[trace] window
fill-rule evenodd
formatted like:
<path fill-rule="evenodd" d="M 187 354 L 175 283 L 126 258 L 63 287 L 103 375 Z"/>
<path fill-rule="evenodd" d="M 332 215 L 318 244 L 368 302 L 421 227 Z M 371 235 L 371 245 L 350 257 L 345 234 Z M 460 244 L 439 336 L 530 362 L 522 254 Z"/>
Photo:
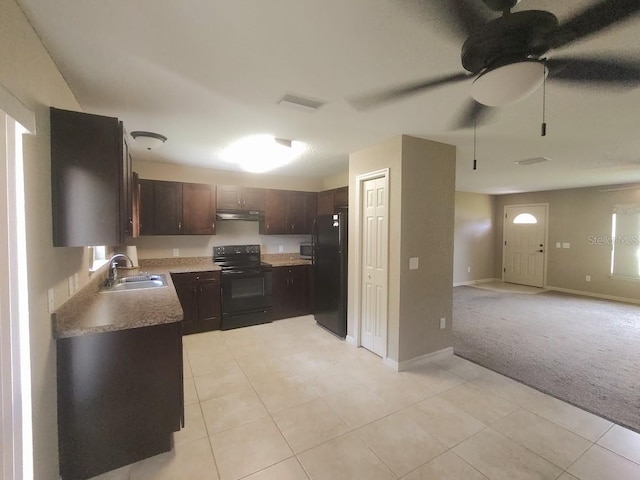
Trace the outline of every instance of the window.
<path fill-rule="evenodd" d="M 611 247 L 611 275 L 617 277 L 640 279 L 640 204 L 620 204 L 614 206 L 612 217 L 612 232 L 610 241 Z"/>
<path fill-rule="evenodd" d="M 109 261 L 106 257 L 106 246 L 94 246 L 90 247 L 92 251 L 92 265 L 90 268 L 90 272 L 95 272 Z"/>
<path fill-rule="evenodd" d="M 521 213 L 514 218 L 513 223 L 516 224 L 537 224 L 537 219 L 532 215 L 528 213 Z"/>

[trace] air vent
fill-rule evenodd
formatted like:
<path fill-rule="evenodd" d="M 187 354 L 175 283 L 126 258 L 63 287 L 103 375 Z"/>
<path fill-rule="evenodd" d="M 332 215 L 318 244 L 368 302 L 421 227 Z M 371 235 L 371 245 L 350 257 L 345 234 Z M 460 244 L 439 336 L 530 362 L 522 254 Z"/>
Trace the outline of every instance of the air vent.
<path fill-rule="evenodd" d="M 535 158 L 531 158 L 522 160 L 518 160 L 513 163 L 515 163 L 519 165 L 530 165 L 550 161 L 550 159 L 546 157 L 533 157 Z"/>
<path fill-rule="evenodd" d="M 301 110 L 309 112 L 315 111 L 321 107 L 325 104 L 325 102 L 318 100 L 313 99 L 291 94 L 286 94 L 280 99 L 275 103 L 282 105 L 292 107 Z"/>

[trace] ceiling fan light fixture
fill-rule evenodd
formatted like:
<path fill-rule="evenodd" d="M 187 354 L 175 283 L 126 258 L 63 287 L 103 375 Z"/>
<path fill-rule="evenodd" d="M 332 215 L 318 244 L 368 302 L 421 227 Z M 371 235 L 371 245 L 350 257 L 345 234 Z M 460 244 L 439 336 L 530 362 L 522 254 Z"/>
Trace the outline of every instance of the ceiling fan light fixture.
<path fill-rule="evenodd" d="M 144 131 L 134 131 L 130 133 L 130 134 L 138 144 L 147 150 L 152 150 L 160 147 L 167 141 L 167 137 L 163 135 L 157 133 Z"/>
<path fill-rule="evenodd" d="M 484 72 L 474 80 L 471 89 L 471 96 L 479 103 L 492 107 L 506 106 L 524 99 L 540 87 L 548 74 L 548 69 L 542 61 L 536 60 L 526 60 L 501 66 Z"/>

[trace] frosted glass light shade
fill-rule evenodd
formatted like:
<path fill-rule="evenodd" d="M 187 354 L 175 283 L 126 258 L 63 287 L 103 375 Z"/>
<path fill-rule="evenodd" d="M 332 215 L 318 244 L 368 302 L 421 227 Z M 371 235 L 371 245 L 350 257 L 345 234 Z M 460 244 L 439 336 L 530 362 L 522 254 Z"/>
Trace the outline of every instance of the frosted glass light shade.
<path fill-rule="evenodd" d="M 152 132 L 140 131 L 134 131 L 130 134 L 135 140 L 137 144 L 146 149 L 149 150 L 155 149 L 163 145 L 167 138 L 163 135 Z"/>
<path fill-rule="evenodd" d="M 485 72 L 476 78 L 471 87 L 471 95 L 477 102 L 492 107 L 503 106 L 520 101 L 532 93 L 542 84 L 548 73 L 548 69 L 542 62 L 530 60 L 506 65 Z"/>

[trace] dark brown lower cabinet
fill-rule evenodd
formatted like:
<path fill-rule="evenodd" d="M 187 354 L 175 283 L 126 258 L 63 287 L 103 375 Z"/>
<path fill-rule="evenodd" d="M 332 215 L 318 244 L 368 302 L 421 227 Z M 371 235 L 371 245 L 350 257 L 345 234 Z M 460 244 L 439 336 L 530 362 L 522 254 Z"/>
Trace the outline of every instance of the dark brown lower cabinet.
<path fill-rule="evenodd" d="M 125 330 L 59 339 L 57 345 L 58 425 L 60 472 L 62 480 L 77 480 L 86 479 L 172 449 L 172 433 L 179 430 L 184 423 L 182 335 L 181 322 Z"/>
<path fill-rule="evenodd" d="M 172 273 L 172 279 L 184 313 L 183 328 L 183 333 L 188 334 L 220 329 L 221 321 L 221 271 L 202 271 L 204 272 Z"/>
<path fill-rule="evenodd" d="M 297 266 L 273 267 L 272 284 L 273 308 L 273 319 L 279 319 L 304 315 L 311 313 L 310 290 L 310 266 L 306 265 L 295 265 Z"/>

